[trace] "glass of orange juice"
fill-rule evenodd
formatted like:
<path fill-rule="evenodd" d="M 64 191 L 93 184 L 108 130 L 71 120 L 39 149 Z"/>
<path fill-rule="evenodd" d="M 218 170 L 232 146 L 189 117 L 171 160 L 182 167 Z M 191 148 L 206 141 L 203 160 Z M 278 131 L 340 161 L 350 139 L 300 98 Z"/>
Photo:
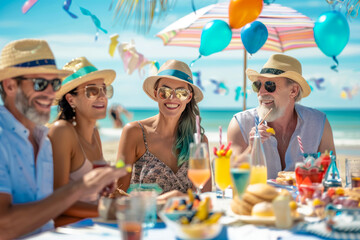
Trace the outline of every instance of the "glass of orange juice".
<path fill-rule="evenodd" d="M 197 190 L 197 194 L 200 194 L 202 189 L 210 177 L 210 173 L 209 156 L 208 148 L 206 143 L 191 143 L 190 146 L 190 152 L 189 161 L 188 176 L 196 188 Z"/>
<path fill-rule="evenodd" d="M 222 192 L 222 198 L 225 199 L 225 189 L 231 185 L 230 165 L 230 156 L 216 156 L 214 162 L 215 160 L 215 182 Z"/>

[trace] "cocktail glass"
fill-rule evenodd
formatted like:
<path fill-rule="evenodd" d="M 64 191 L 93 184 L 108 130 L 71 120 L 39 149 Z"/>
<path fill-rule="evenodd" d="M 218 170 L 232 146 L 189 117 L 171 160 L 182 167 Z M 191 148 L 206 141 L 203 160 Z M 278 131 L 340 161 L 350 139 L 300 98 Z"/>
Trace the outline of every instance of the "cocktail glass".
<path fill-rule="evenodd" d="M 222 199 L 225 199 L 225 189 L 227 188 L 231 185 L 230 166 L 230 156 L 216 156 L 214 162 L 215 160 L 215 182 L 218 187 L 222 192 Z"/>
<path fill-rule="evenodd" d="M 209 155 L 208 148 L 206 143 L 200 143 L 196 144 L 191 142 L 190 147 L 190 152 L 189 161 L 188 176 L 196 188 L 198 196 L 200 194 L 202 189 L 209 179 L 211 174 L 210 172 Z"/>
<path fill-rule="evenodd" d="M 316 187 L 317 186 L 321 185 L 324 174 L 324 172 L 322 168 L 315 165 L 313 166 L 307 166 L 303 163 L 297 163 L 295 169 L 296 184 L 301 198 L 301 201 L 304 202 L 306 198 L 308 198 L 312 197 Z"/>
<path fill-rule="evenodd" d="M 249 183 L 250 169 L 250 156 L 248 155 L 243 155 L 237 156 L 233 155 L 231 159 L 231 168 L 230 170 L 232 183 L 233 195 L 237 194 L 240 200 L 245 190 Z"/>

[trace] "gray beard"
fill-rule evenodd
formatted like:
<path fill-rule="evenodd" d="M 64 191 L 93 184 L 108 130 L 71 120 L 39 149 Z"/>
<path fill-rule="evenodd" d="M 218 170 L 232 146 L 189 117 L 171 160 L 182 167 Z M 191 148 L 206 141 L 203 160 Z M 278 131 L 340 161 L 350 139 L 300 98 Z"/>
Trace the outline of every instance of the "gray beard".
<path fill-rule="evenodd" d="M 269 107 L 269 108 L 262 105 L 258 106 L 257 111 L 260 118 L 263 119 L 266 114 L 268 113 L 271 108 L 273 108 L 269 115 L 267 116 L 265 120 L 268 122 L 272 122 L 283 116 L 285 111 L 286 107 L 281 108 L 276 106 L 275 104 L 271 107 Z M 273 100 L 273 98 L 268 97 L 264 96 L 263 98 L 262 96 L 262 100 Z"/>
<path fill-rule="evenodd" d="M 273 109 L 271 113 L 267 116 L 265 120 L 268 122 L 272 122 L 283 116 L 284 112 L 285 109 L 278 108 L 276 107 L 272 107 Z M 258 110 L 258 114 L 262 120 L 266 114 L 267 114 L 270 109 L 267 108 L 263 106 L 259 106 L 257 110 Z"/>
<path fill-rule="evenodd" d="M 15 105 L 19 112 L 32 122 L 37 125 L 42 125 L 46 124 L 49 120 L 50 118 L 50 114 L 48 113 L 44 113 L 38 112 L 31 102 L 30 102 L 28 97 L 24 94 L 20 88 L 19 88 L 16 95 L 15 101 Z"/>

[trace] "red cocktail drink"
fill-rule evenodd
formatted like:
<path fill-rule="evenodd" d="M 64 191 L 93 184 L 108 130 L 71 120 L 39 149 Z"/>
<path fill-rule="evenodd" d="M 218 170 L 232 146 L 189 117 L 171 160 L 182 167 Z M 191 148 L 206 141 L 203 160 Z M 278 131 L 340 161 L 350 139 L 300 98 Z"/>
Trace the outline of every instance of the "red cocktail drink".
<path fill-rule="evenodd" d="M 318 189 L 322 182 L 325 172 L 321 168 L 316 166 L 312 166 L 308 168 L 303 164 L 301 164 L 296 166 L 295 172 L 296 180 L 296 184 L 298 188 L 300 196 L 303 198 L 312 198 L 313 194 L 314 193 L 316 189 Z"/>
<path fill-rule="evenodd" d="M 142 227 L 141 223 L 137 222 L 122 222 L 120 225 L 122 237 L 123 240 L 141 240 L 142 236 Z"/>
<path fill-rule="evenodd" d="M 100 160 L 96 160 L 98 161 L 94 161 L 92 162 L 93 166 L 93 169 L 101 167 L 109 166 L 109 165 L 106 161 Z"/>

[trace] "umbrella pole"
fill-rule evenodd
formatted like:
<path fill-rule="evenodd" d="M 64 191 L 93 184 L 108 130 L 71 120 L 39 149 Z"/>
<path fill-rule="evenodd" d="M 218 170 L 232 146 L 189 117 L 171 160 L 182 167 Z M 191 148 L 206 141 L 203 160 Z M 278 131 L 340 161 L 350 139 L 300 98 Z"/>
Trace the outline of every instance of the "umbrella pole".
<path fill-rule="evenodd" d="M 244 49 L 244 63 L 243 68 L 244 66 L 243 71 L 243 90 L 244 94 L 243 99 L 243 111 L 247 110 L 246 109 L 246 98 L 247 94 L 246 89 L 246 76 L 247 60 L 247 52 L 245 48 Z"/>

